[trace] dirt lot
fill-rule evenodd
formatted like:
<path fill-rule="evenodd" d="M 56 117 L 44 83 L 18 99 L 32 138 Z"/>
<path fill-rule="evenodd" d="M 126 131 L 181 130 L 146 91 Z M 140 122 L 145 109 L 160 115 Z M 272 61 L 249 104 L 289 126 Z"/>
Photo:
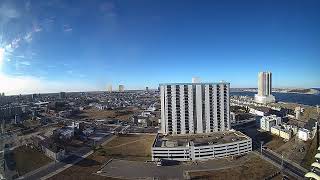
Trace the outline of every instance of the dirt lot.
<path fill-rule="evenodd" d="M 115 158 L 131 160 L 139 160 L 137 161 L 143 160 L 141 161 L 150 160 L 151 158 L 151 147 L 155 137 L 155 135 L 128 135 L 126 136 L 120 136 L 110 142 L 101 149 L 98 150 L 101 155 L 106 155 L 111 156 Z"/>
<path fill-rule="evenodd" d="M 83 119 L 87 118 L 92 119 L 117 119 L 125 121 L 128 121 L 131 116 L 135 114 L 133 113 L 140 111 L 136 108 L 129 108 L 125 110 L 100 110 L 93 108 L 89 109 L 84 110 L 80 115 L 77 116 L 84 118 Z"/>
<path fill-rule="evenodd" d="M 72 179 L 73 180 L 91 180 L 113 179 L 93 174 L 93 173 L 97 172 L 100 167 L 111 158 L 119 158 L 133 160 L 150 160 L 151 146 L 155 137 L 156 136 L 150 135 L 132 135 L 130 136 L 124 136 L 118 137 L 111 141 L 103 147 L 98 150 L 90 156 L 85 159 L 77 164 L 54 176 L 50 180 Z"/>
<path fill-rule="evenodd" d="M 265 144 L 265 147 L 266 145 L 269 149 L 274 150 L 280 149 L 278 148 L 282 146 L 287 143 L 280 137 L 274 135 L 270 135 L 272 136 L 271 141 Z"/>
<path fill-rule="evenodd" d="M 76 164 L 69 168 L 54 176 L 48 179 L 53 180 L 108 180 L 112 180 L 112 178 L 108 178 L 100 176 L 94 174 L 103 164 L 104 163 L 110 159 L 110 157 L 103 156 L 99 156 L 98 153 L 95 153 L 90 156 Z"/>
<path fill-rule="evenodd" d="M 20 175 L 23 175 L 31 171 L 39 168 L 53 161 L 42 153 L 36 150 L 29 147 L 23 146 L 20 147 L 13 150 L 15 162 L 16 162 L 17 169 Z"/>
<path fill-rule="evenodd" d="M 192 179 L 221 179 L 236 180 L 241 179 L 245 180 L 250 179 L 263 179 L 279 171 L 280 170 L 268 162 L 259 158 L 258 156 L 254 156 L 244 164 L 240 166 L 234 167 L 227 169 L 210 171 L 190 172 L 189 174 Z M 275 179 L 281 179 L 279 174 L 279 177 L 272 178 Z"/>

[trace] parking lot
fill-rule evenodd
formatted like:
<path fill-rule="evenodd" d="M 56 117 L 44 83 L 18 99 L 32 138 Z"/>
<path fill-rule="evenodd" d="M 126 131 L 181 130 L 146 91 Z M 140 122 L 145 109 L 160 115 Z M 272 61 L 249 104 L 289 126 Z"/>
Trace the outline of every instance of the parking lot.
<path fill-rule="evenodd" d="M 249 154 L 246 156 L 244 156 L 236 160 L 232 160 L 231 158 L 216 159 L 212 160 L 197 162 L 190 162 L 182 163 L 178 165 L 170 166 L 162 166 L 158 167 L 154 162 L 129 161 L 125 160 L 114 159 L 109 162 L 99 170 L 96 174 L 98 175 L 116 178 L 125 179 L 139 179 L 148 178 L 171 179 L 184 179 L 183 175 L 185 171 L 204 170 L 216 170 L 221 169 L 228 168 L 241 165 L 254 156 L 253 154 Z"/>

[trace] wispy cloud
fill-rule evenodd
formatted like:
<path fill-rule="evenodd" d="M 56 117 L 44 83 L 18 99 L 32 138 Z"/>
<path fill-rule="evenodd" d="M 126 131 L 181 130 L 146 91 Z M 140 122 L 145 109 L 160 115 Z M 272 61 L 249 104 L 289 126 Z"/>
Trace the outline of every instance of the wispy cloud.
<path fill-rule="evenodd" d="M 30 32 L 26 34 L 24 38 L 26 41 L 26 42 L 30 43 L 32 40 L 32 33 Z"/>
<path fill-rule="evenodd" d="M 64 32 L 69 32 L 73 30 L 71 26 L 69 25 L 64 25 L 63 28 Z"/>
<path fill-rule="evenodd" d="M 20 61 L 19 64 L 27 66 L 30 66 L 32 64 L 28 61 Z"/>
<path fill-rule="evenodd" d="M 39 26 L 34 26 L 33 28 L 33 32 L 41 32 L 42 30 L 43 29 Z"/>

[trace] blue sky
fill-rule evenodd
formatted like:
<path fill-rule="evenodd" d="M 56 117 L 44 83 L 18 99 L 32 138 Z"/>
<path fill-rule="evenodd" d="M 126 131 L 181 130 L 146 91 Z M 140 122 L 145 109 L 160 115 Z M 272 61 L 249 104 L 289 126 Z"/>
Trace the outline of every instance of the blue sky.
<path fill-rule="evenodd" d="M 232 87 L 256 87 L 257 75 L 258 71 L 272 71 L 274 87 L 320 87 L 320 10 L 320 1 L 316 0 L 305 1 L 301 0 L 223 1 L 170 0 L 152 1 L 148 0 L 90 1 L 76 0 L 72 1 L 54 0 L 49 2 L 40 0 L 2 0 L 0 6 L 0 90 L 10 94 L 40 92 L 104 90 L 108 84 L 112 84 L 114 88 L 119 84 L 123 84 L 130 89 L 144 88 L 146 86 L 156 88 L 159 83 L 170 82 L 190 82 L 192 76 L 201 77 L 202 81 L 211 82 L 223 80 L 230 82 Z"/>

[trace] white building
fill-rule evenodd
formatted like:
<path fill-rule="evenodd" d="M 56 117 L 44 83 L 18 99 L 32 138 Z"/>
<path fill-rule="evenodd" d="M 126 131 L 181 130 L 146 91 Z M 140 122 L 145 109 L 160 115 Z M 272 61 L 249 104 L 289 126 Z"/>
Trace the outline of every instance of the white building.
<path fill-rule="evenodd" d="M 310 139 L 311 137 L 311 133 L 308 129 L 300 128 L 298 131 L 298 138 L 304 141 L 306 141 Z"/>
<path fill-rule="evenodd" d="M 206 133 L 222 131 L 228 131 L 230 128 L 229 91 L 230 83 L 174 83 L 172 84 L 160 84 L 161 102 L 161 128 L 160 132 L 164 134 L 183 134 Z"/>
<path fill-rule="evenodd" d="M 125 90 L 125 89 L 124 85 L 119 85 L 119 92 L 124 92 Z"/>
<path fill-rule="evenodd" d="M 258 94 L 255 94 L 255 101 L 258 103 L 266 104 L 270 103 L 275 102 L 275 97 L 271 94 L 272 92 L 272 73 L 270 72 L 259 72 L 258 77 Z"/>
<path fill-rule="evenodd" d="M 298 106 L 296 107 L 295 108 L 295 119 L 299 119 L 298 120 L 301 118 L 303 111 L 304 113 L 304 108 L 303 108 L 299 106 Z"/>
<path fill-rule="evenodd" d="M 107 90 L 107 92 L 112 92 L 112 85 L 110 85 L 112 84 L 108 85 Z"/>
<path fill-rule="evenodd" d="M 277 117 L 276 115 L 271 115 L 269 116 L 263 116 L 260 120 L 260 127 L 261 129 L 266 131 L 270 131 L 272 126 L 276 126 L 281 124 L 281 117 Z"/>
<path fill-rule="evenodd" d="M 231 124 L 235 124 L 236 122 L 236 114 L 234 112 L 230 112 L 230 122 Z"/>

